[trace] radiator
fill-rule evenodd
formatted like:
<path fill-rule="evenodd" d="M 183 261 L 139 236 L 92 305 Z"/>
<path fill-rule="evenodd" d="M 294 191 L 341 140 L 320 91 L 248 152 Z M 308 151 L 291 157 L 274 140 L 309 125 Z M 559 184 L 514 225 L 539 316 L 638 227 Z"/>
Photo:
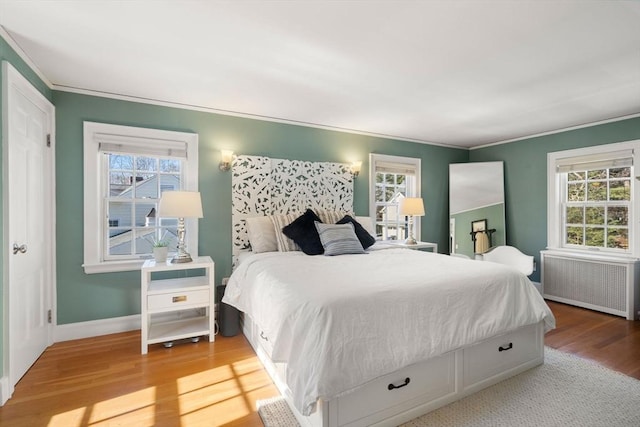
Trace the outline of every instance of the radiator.
<path fill-rule="evenodd" d="M 546 299 L 600 311 L 624 317 L 630 320 L 637 320 L 640 307 L 640 297 L 639 274 L 640 262 L 635 259 L 621 259 L 605 256 L 585 254 L 576 254 L 549 250 L 541 251 L 542 265 L 542 283 L 544 295 Z"/>

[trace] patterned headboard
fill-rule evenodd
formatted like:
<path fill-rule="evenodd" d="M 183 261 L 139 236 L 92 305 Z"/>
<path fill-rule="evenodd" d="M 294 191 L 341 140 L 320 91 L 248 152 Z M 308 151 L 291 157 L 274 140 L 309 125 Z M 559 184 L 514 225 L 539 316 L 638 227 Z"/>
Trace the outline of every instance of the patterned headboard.
<path fill-rule="evenodd" d="M 250 247 L 246 230 L 245 219 L 251 217 L 294 212 L 303 212 L 308 208 L 353 212 L 353 177 L 348 164 L 277 159 L 258 156 L 247 156 L 241 155 L 234 160 L 232 166 L 232 235 L 234 263 L 239 252 Z"/>

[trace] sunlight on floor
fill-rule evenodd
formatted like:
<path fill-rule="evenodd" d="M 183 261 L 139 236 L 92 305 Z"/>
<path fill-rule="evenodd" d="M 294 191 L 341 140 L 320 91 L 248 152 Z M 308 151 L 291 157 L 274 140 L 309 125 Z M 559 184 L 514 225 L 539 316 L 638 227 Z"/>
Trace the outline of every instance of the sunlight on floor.
<path fill-rule="evenodd" d="M 78 427 L 82 425 L 82 421 L 87 408 L 82 407 L 52 416 L 50 422 L 48 423 L 48 427 L 66 426 L 71 427 L 78 426 Z"/>
<path fill-rule="evenodd" d="M 153 426 L 155 422 L 156 408 L 156 387 L 150 387 L 145 389 L 95 403 L 89 407 L 84 407 L 53 415 L 48 423 L 48 427 L 71 427 L 111 425 L 136 425 L 136 427 Z"/>
<path fill-rule="evenodd" d="M 251 403 L 246 395 L 257 388 L 269 385 L 255 358 L 251 358 L 231 364 L 184 377 L 178 379 L 179 403 L 182 425 L 186 425 L 205 421 L 214 411 L 216 415 L 215 420 L 217 424 L 227 423 L 249 415 L 253 410 Z"/>
<path fill-rule="evenodd" d="M 129 419 L 135 419 L 137 427 L 141 427 L 146 425 L 150 426 L 154 425 L 157 400 L 156 391 L 156 387 L 151 387 L 96 403 L 94 404 L 89 421 L 89 426 L 98 425 L 102 422 L 108 422 L 108 424 L 118 424 L 118 419 L 126 416 Z"/>
<path fill-rule="evenodd" d="M 102 389 L 97 399 L 77 400 L 78 405 L 84 406 L 70 409 L 68 405 L 63 412 L 52 414 L 47 424 L 48 427 L 91 427 L 121 425 L 141 427 L 149 427 L 162 424 L 186 427 L 203 425 L 212 426 L 220 426 L 229 424 L 248 425 L 256 422 L 256 400 L 271 397 L 274 393 L 274 386 L 258 359 L 253 356 L 224 365 L 195 372 L 184 367 L 176 367 L 172 377 L 171 366 L 166 366 L 170 372 L 153 386 L 126 393 L 117 389 Z"/>

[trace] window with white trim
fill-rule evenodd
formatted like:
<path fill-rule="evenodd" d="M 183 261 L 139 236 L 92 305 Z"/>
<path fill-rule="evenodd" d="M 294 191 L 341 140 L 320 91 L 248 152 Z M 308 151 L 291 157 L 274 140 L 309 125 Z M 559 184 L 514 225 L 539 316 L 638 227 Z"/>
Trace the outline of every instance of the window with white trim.
<path fill-rule="evenodd" d="M 377 240 L 403 240 L 407 237 L 408 217 L 399 215 L 399 201 L 405 197 L 420 197 L 420 159 L 414 158 L 376 154 L 370 153 L 370 215 L 374 220 Z M 418 238 L 420 234 L 420 217 L 415 217 L 413 223 L 413 235 Z"/>
<path fill-rule="evenodd" d="M 197 191 L 198 160 L 197 151 L 198 138 L 196 134 L 84 122 L 84 167 L 85 181 L 84 204 L 84 270 L 88 273 L 134 270 L 139 268 L 146 259 L 152 256 L 153 242 L 163 239 L 171 248 L 175 248 L 177 239 L 177 219 L 157 217 L 159 199 L 164 191 L 181 190 Z M 187 221 L 187 246 L 190 253 L 197 254 L 197 220 Z"/>
<path fill-rule="evenodd" d="M 622 143 L 554 153 L 548 155 L 549 182 L 549 229 L 548 233 L 549 247 L 571 250 L 586 250 L 626 256 L 638 253 L 638 244 L 633 242 L 639 199 L 634 178 L 634 157 L 640 147 L 638 141 Z"/>

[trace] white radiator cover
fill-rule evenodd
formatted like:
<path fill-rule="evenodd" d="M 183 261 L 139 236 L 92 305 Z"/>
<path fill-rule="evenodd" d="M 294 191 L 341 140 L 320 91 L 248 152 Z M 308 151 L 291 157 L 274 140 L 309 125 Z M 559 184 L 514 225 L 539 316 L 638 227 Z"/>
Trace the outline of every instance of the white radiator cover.
<path fill-rule="evenodd" d="M 542 273 L 541 277 L 544 297 L 549 300 L 565 303 L 625 317 L 629 320 L 637 320 L 640 307 L 640 260 L 631 258 L 618 258 L 593 254 L 579 254 L 560 251 L 546 250 L 541 252 L 542 266 Z"/>

